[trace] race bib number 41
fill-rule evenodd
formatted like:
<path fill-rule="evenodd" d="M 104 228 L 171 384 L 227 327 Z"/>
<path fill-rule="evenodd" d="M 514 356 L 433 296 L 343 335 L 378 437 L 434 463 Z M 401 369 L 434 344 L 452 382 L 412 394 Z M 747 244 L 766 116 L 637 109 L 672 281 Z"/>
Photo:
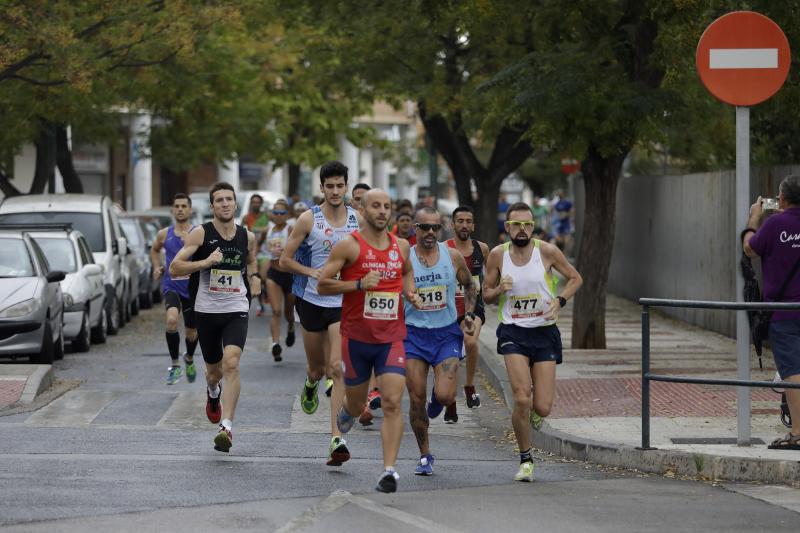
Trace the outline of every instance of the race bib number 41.
<path fill-rule="evenodd" d="M 395 292 L 387 292 L 367 291 L 365 297 L 363 314 L 364 318 L 382 320 L 395 320 L 398 318 L 399 298 L 399 293 Z"/>
<path fill-rule="evenodd" d="M 238 293 L 241 289 L 241 271 L 235 270 L 211 269 L 210 273 L 209 292 L 228 293 Z"/>
<path fill-rule="evenodd" d="M 511 296 L 509 302 L 510 312 L 512 319 L 520 319 L 536 317 L 544 314 L 544 304 L 541 294 L 528 294 L 530 295 Z"/>
<path fill-rule="evenodd" d="M 435 285 L 437 286 L 426 287 L 417 289 L 417 293 L 422 302 L 421 311 L 436 311 L 446 308 L 447 304 L 446 300 L 447 290 L 447 285 Z"/>

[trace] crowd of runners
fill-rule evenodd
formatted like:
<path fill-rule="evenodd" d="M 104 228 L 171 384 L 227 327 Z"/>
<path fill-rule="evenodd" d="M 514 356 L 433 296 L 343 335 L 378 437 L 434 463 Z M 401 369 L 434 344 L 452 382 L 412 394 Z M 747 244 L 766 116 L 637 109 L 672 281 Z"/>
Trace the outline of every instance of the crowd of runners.
<path fill-rule="evenodd" d="M 371 425 L 374 410 L 383 410 L 381 432 L 384 465 L 375 488 L 383 492 L 396 492 L 399 475 L 395 467 L 405 422 L 400 402 L 407 390 L 409 399 L 408 419 L 420 450 L 415 475 L 433 475 L 435 459 L 428 429 L 430 420 L 444 414 L 445 423 L 457 423 L 456 397 L 461 359 L 466 359 L 464 393 L 468 409 L 482 405 L 474 384 L 480 329 L 486 321 L 486 304 L 498 304 L 497 352 L 504 356 L 514 401 L 512 423 L 521 455 L 516 481 L 533 481 L 530 431 L 538 429 L 553 406 L 557 365 L 562 359 L 561 337 L 556 322 L 560 310 L 581 286 L 581 277 L 556 245 L 534 238 L 534 212 L 525 202 L 508 205 L 503 227 L 509 240 L 493 249 L 472 237 L 476 226 L 471 206 L 459 206 L 452 214 L 453 238 L 441 243 L 442 217 L 435 208 L 423 206 L 412 212 L 411 202 L 393 202 L 387 192 L 361 184 L 348 188 L 348 168 L 336 161 L 323 164 L 318 178 L 323 201 L 290 221 L 289 203 L 281 199 L 273 204 L 268 225 L 256 232 L 235 223 L 236 195 L 233 186 L 219 182 L 208 190 L 213 220 L 191 228 L 191 198 L 178 193 L 172 203 L 173 225 L 159 232 L 151 252 L 155 277 L 161 277 L 166 308 L 165 335 L 171 361 L 166 382 L 170 386 L 182 377 L 179 320 L 182 314 L 185 333 L 184 370 L 188 382 L 196 381 L 195 350 L 199 343 L 205 365 L 207 419 L 218 427 L 212 441 L 216 451 L 229 452 L 233 445 L 232 428 L 240 391 L 239 364 L 247 337 L 251 299 L 271 305 L 271 353 L 275 361 L 282 361 L 282 322 L 286 320 L 285 346 L 295 343 L 295 311 L 299 319 L 307 363 L 306 377 L 299 393 L 302 412 L 312 415 L 319 407 L 321 382 L 331 408 L 327 466 L 340 467 L 352 457 L 344 436 L 357 423 Z M 434 383 L 429 394 L 426 386 L 431 369 Z"/>

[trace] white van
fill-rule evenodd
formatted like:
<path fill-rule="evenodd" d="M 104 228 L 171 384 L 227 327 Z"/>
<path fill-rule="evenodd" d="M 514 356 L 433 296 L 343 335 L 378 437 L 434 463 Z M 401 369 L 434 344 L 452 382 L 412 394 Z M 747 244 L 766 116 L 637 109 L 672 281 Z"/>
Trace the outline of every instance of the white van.
<path fill-rule="evenodd" d="M 0 207 L 0 224 L 49 223 L 69 223 L 83 234 L 90 246 L 95 263 L 104 266 L 104 283 L 106 290 L 106 305 L 105 309 L 109 334 L 116 334 L 119 328 L 124 326 L 127 308 L 130 304 L 130 288 L 123 273 L 124 256 L 128 253 L 127 243 L 121 231 L 119 221 L 111 200 L 108 196 L 81 194 L 42 194 L 38 195 L 23 195 L 4 199 Z"/>

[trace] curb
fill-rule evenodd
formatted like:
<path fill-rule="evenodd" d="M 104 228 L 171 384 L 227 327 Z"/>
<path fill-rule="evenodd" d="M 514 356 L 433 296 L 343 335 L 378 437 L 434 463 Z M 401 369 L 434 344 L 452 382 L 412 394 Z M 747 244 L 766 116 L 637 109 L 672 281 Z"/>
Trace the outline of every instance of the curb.
<path fill-rule="evenodd" d="M 51 365 L 37 365 L 36 370 L 28 377 L 22 394 L 18 402 L 21 404 L 30 404 L 35 400 L 37 395 L 46 390 L 52 385 L 54 377 L 54 373 Z"/>
<path fill-rule="evenodd" d="M 800 460 L 757 459 L 685 452 L 673 450 L 641 450 L 630 446 L 590 440 L 556 430 L 545 421 L 540 431 L 532 431 L 532 442 L 538 449 L 567 458 L 662 475 L 720 480 L 777 483 L 791 485 L 800 480 Z M 484 355 L 484 349 L 492 353 L 493 348 L 480 341 L 478 366 L 489 382 L 501 395 L 508 409 L 513 405 L 513 395 L 504 365 L 498 363 L 496 357 Z"/>

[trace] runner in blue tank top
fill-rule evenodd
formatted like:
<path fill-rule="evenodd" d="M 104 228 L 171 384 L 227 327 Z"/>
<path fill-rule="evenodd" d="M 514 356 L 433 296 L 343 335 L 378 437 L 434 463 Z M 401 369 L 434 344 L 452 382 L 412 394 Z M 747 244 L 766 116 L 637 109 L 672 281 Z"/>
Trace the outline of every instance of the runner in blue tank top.
<path fill-rule="evenodd" d="M 436 418 L 445 406 L 454 403 L 457 385 L 457 371 L 462 354 L 463 332 L 471 334 L 474 328 L 474 308 L 477 296 L 471 273 L 459 252 L 438 241 L 441 226 L 441 216 L 435 209 L 426 207 L 416 212 L 416 225 L 417 244 L 411 249 L 410 258 L 412 262 L 416 291 L 423 303 L 419 309 L 407 302 L 404 308 L 407 334 L 404 344 L 406 355 L 406 383 L 410 399 L 409 419 L 420 450 L 420 459 L 415 471 L 417 475 L 431 476 L 434 459 L 430 452 L 428 437 L 429 418 Z M 460 328 L 457 322 L 457 313 L 455 299 L 457 282 L 464 286 L 466 314 Z M 431 366 L 434 370 L 434 387 L 426 410 L 428 371 Z"/>
<path fill-rule="evenodd" d="M 184 321 L 186 350 L 184 357 L 187 379 L 190 383 L 195 381 L 196 373 L 193 357 L 198 341 L 198 336 L 193 308 L 189 298 L 189 277 L 174 278 L 169 275 L 169 266 L 177 253 L 183 247 L 185 239 L 192 227 L 189 221 L 192 212 L 191 199 L 183 193 L 177 193 L 172 204 L 172 213 L 176 223 L 166 228 L 162 228 L 158 233 L 150 251 L 151 260 L 153 265 L 153 276 L 155 280 L 162 276 L 162 291 L 166 309 L 166 337 L 171 363 L 168 369 L 167 385 L 174 385 L 181 377 L 180 358 L 180 335 L 178 331 L 178 317 L 182 312 Z M 161 249 L 165 252 L 165 265 L 161 264 Z"/>

